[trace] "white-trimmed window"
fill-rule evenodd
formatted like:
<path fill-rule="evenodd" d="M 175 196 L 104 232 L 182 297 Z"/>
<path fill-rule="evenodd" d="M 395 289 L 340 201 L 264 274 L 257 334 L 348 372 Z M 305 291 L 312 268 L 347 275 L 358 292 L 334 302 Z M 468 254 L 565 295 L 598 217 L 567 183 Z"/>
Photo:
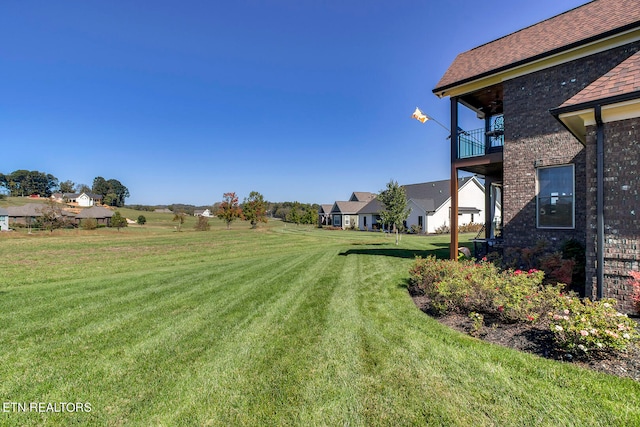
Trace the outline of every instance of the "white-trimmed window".
<path fill-rule="evenodd" d="M 543 167 L 537 168 L 537 228 L 575 228 L 575 177 L 574 164 L 560 166 Z"/>

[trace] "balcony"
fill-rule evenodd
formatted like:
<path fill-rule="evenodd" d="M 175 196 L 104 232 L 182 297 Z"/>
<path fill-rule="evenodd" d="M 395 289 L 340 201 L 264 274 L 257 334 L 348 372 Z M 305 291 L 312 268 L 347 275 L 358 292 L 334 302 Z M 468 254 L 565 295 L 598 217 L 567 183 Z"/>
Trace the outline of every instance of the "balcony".
<path fill-rule="evenodd" d="M 465 159 L 475 157 L 482 156 L 501 151 L 504 144 L 504 128 L 502 116 L 498 116 L 492 123 L 489 129 L 479 129 L 468 131 L 459 130 L 458 137 L 458 159 Z"/>
<path fill-rule="evenodd" d="M 480 175 L 491 176 L 498 180 L 502 175 L 503 161 L 504 129 L 501 115 L 493 118 L 493 120 L 488 120 L 486 128 L 467 131 L 459 129 L 458 134 L 456 150 L 457 151 L 454 162 L 455 168 Z"/>

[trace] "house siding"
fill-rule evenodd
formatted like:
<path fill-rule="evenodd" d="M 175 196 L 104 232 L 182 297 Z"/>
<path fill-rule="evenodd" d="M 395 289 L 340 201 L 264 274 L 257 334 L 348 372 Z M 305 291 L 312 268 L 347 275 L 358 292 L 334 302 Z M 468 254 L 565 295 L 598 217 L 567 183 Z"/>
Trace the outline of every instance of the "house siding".
<path fill-rule="evenodd" d="M 586 153 L 583 145 L 550 114 L 549 110 L 560 105 L 618 64 L 640 49 L 640 42 L 637 42 L 504 82 L 504 116 L 505 130 L 503 194 L 504 242 L 507 247 L 532 247 L 542 240 L 548 243 L 551 249 L 558 249 L 564 241 L 574 238 L 584 244 L 586 239 L 587 220 L 586 183 Z M 537 229 L 536 186 L 536 166 L 575 164 L 575 229 Z"/>
<path fill-rule="evenodd" d="M 640 174 L 638 166 L 640 151 L 640 119 L 636 118 L 604 124 L 604 231 L 604 276 L 603 297 L 617 299 L 620 311 L 633 312 L 632 294 L 633 290 L 629 282 L 629 270 L 640 270 L 640 193 L 638 189 L 640 182 Z M 586 292 L 588 296 L 596 296 L 596 269 L 597 215 L 596 142 L 596 130 L 594 125 L 587 128 L 587 168 L 588 176 L 586 197 L 589 208 L 587 212 L 588 223 L 586 249 L 587 264 L 586 269 Z"/>

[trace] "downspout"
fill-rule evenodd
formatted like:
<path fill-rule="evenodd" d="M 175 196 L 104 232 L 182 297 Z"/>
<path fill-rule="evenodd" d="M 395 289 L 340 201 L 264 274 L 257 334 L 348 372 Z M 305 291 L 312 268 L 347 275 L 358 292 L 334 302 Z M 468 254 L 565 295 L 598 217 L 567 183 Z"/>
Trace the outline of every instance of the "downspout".
<path fill-rule="evenodd" d="M 597 104 L 594 109 L 596 124 L 596 167 L 597 189 L 596 197 L 597 201 L 597 227 L 596 250 L 596 274 L 597 296 L 598 300 L 602 299 L 603 295 L 604 277 L 604 240 L 605 236 L 604 229 L 604 133 L 601 109 L 601 105 Z"/>

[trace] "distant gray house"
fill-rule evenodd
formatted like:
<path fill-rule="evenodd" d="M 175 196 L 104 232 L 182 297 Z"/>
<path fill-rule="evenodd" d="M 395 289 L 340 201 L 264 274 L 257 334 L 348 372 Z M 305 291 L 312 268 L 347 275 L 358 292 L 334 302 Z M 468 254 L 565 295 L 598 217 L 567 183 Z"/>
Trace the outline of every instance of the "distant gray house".
<path fill-rule="evenodd" d="M 335 227 L 341 227 L 342 229 L 353 228 L 359 228 L 359 219 L 358 212 L 369 202 L 363 201 L 335 201 L 330 212 L 332 224 L 331 225 Z"/>
<path fill-rule="evenodd" d="M 50 208 L 48 205 L 40 203 L 28 203 L 22 206 L 11 206 L 7 208 L 9 225 L 18 224 L 26 226 L 32 226 L 43 216 L 43 212 Z M 71 221 L 74 216 L 73 214 L 60 208 L 56 216 L 65 218 Z"/>
<path fill-rule="evenodd" d="M 94 206 L 83 210 L 75 216 L 77 225 L 81 225 L 83 220 L 90 219 L 95 219 L 99 225 L 109 226 L 111 218 L 115 212 L 107 208 L 100 206 Z"/>
<path fill-rule="evenodd" d="M 22 206 L 11 206 L 7 208 L 8 214 L 8 219 L 10 224 L 18 224 L 28 226 L 33 225 L 38 218 L 43 216 L 42 212 L 46 207 L 46 205 L 39 203 L 29 203 Z"/>
<path fill-rule="evenodd" d="M 0 231 L 8 231 L 9 229 L 9 214 L 7 209 L 1 208 L 0 209 Z"/>
<path fill-rule="evenodd" d="M 377 194 L 376 193 L 366 192 L 353 192 L 350 198 L 349 197 L 349 201 L 354 202 L 354 201 L 361 202 L 368 202 L 376 198 Z"/>
<path fill-rule="evenodd" d="M 318 215 L 318 225 L 321 226 L 328 226 L 332 225 L 331 218 L 331 209 L 333 208 L 333 204 L 323 204 L 319 206 Z"/>

